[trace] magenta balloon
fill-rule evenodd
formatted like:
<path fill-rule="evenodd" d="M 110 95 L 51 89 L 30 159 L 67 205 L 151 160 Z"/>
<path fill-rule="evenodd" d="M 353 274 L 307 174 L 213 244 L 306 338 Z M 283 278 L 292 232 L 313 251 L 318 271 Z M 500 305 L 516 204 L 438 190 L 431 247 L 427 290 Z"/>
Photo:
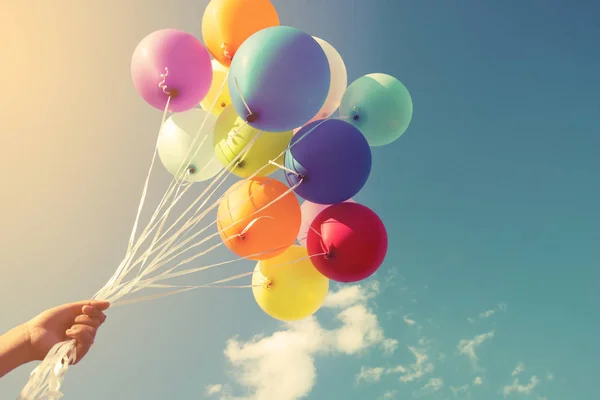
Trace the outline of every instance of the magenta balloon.
<path fill-rule="evenodd" d="M 331 205 L 326 205 L 314 203 L 308 201 L 304 201 L 301 206 L 301 213 L 302 219 L 301 224 L 297 238 L 300 245 L 306 247 L 306 239 L 312 223 L 317 216 L 324 210 Z M 351 203 L 355 203 L 354 199 L 349 199 L 345 202 Z"/>
<path fill-rule="evenodd" d="M 173 112 L 182 112 L 192 109 L 208 94 L 212 81 L 212 66 L 208 51 L 198 39 L 189 33 L 173 29 L 162 29 L 154 32 L 145 37 L 136 48 L 132 56 L 131 67 L 132 80 L 137 91 L 144 100 L 157 109 L 164 110 L 170 93 L 171 96 L 169 110 Z"/>

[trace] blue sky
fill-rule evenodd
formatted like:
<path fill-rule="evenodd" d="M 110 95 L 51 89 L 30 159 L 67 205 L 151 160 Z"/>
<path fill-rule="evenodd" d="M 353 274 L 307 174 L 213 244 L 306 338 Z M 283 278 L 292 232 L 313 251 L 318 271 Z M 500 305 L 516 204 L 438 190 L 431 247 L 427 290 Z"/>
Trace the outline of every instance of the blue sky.
<path fill-rule="evenodd" d="M 373 71 L 396 75 L 412 93 L 415 111 L 411 127 L 396 143 L 373 150 L 374 165 L 370 181 L 355 199 L 377 211 L 387 225 L 391 247 L 386 261 L 377 274 L 360 285 L 334 285 L 325 307 L 313 318 L 294 325 L 283 325 L 261 313 L 249 290 L 202 290 L 112 310 L 88 359 L 70 370 L 64 388 L 67 399 L 223 399 L 291 400 L 305 394 L 307 399 L 474 399 L 595 400 L 598 396 L 593 374 L 600 369 L 598 299 L 600 247 L 599 123 L 600 107 L 599 5 L 590 1 L 461 1 L 329 0 L 325 2 L 273 0 L 283 22 L 331 42 L 345 59 L 350 81 Z M 161 115 L 138 98 L 129 81 L 130 55 L 140 39 L 153 30 L 172 26 L 198 35 L 206 1 L 140 1 L 75 4 L 62 2 L 34 14 L 14 4 L 15 25 L 5 25 L 3 36 L 32 37 L 27 48 L 12 49 L 8 67 L 27 62 L 28 79 L 43 88 L 69 84 L 70 92 L 45 92 L 4 101 L 12 141 L 0 146 L 2 179 L 9 184 L 0 217 L 7 229 L 1 238 L 0 331 L 56 304 L 90 296 L 107 280 L 123 255 Z M 26 380 L 31 364 L 0 380 L 0 398 L 14 398 Z M 19 152 L 30 154 L 48 171 L 42 178 L 29 168 L 18 181 L 11 172 Z M 160 169 L 148 202 L 157 203 L 168 177 Z M 240 263 L 217 272 L 223 277 L 254 268 L 253 263 Z M 207 263 L 233 257 L 224 250 L 206 257 Z M 212 274 L 190 278 L 194 284 L 211 278 Z M 20 307 L 8 306 L 20 298 Z"/>

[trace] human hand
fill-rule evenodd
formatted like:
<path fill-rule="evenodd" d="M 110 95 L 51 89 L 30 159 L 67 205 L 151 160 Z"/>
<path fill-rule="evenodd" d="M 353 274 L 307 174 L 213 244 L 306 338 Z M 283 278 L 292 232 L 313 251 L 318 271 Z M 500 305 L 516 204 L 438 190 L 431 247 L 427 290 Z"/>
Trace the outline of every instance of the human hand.
<path fill-rule="evenodd" d="M 97 330 L 107 317 L 103 312 L 111 305 L 107 301 L 87 300 L 74 303 L 66 304 L 44 311 L 26 323 L 29 346 L 31 354 L 30 355 L 33 360 L 42 360 L 53 346 L 57 343 L 71 339 L 76 339 L 76 364 L 86 355 L 94 341 Z"/>

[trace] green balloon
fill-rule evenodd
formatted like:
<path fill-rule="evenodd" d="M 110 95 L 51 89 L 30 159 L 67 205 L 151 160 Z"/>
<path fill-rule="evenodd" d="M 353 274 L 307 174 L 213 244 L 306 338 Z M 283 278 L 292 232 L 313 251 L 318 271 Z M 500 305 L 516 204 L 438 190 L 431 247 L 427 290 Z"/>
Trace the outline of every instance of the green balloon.
<path fill-rule="evenodd" d="M 228 105 L 219 116 L 213 130 L 213 138 L 214 148 L 217 160 L 234 174 L 242 178 L 247 178 L 258 171 L 257 176 L 267 176 L 276 171 L 279 167 L 269 164 L 270 159 L 279 164 L 283 164 L 283 152 L 289 144 L 293 135 L 293 131 L 279 132 L 261 132 L 247 124 L 237 114 L 233 105 Z M 252 144 L 246 154 L 242 154 L 249 143 L 259 134 L 260 135 Z M 237 163 L 230 165 L 240 154 Z"/>
<path fill-rule="evenodd" d="M 348 87 L 342 99 L 339 109 L 340 117 L 357 127 L 366 138 L 370 146 L 382 146 L 391 143 L 399 138 L 407 129 L 412 118 L 413 106 L 411 97 L 406 87 L 394 77 L 381 73 L 372 73 L 359 78 Z"/>

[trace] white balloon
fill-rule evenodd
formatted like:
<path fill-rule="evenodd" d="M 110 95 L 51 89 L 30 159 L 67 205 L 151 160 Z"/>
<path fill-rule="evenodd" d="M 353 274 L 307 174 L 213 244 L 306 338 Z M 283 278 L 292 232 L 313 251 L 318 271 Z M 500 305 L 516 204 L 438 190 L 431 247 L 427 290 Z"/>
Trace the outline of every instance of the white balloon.
<path fill-rule="evenodd" d="M 210 179 L 217 175 L 222 169 L 222 165 L 216 159 L 212 137 L 212 132 L 218 117 L 207 111 L 195 108 L 185 112 L 173 114 L 161 127 L 158 140 L 158 153 L 161 161 L 165 167 L 172 175 L 177 177 L 178 171 L 181 178 L 189 182 L 196 182 Z M 194 148 L 190 150 L 193 143 Z"/>
<path fill-rule="evenodd" d="M 338 108 L 340 104 L 347 87 L 347 71 L 343 59 L 339 53 L 331 44 L 324 40 L 317 37 L 313 37 L 322 48 L 326 55 L 329 63 L 331 74 L 331 79 L 329 93 L 321 109 L 309 122 L 327 118 L 333 114 Z"/>

